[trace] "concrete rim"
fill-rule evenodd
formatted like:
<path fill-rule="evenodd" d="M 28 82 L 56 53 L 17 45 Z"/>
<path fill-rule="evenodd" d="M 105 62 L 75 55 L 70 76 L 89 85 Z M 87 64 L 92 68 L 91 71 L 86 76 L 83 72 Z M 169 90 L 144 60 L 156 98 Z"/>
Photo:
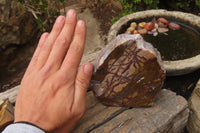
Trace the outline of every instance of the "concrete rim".
<path fill-rule="evenodd" d="M 158 16 L 167 17 L 172 17 L 175 19 L 183 21 L 188 23 L 194 27 L 200 29 L 200 17 L 189 13 L 187 13 L 176 11 L 169 11 L 161 9 L 157 10 L 150 10 L 142 11 L 130 14 L 121 18 L 115 23 L 112 25 L 108 34 L 108 38 L 107 42 L 109 42 L 113 40 L 115 38 L 122 27 L 124 25 L 125 25 L 132 20 L 136 20 L 143 19 L 149 17 L 160 17 Z M 174 76 L 186 74 L 190 73 L 200 68 L 200 53 L 199 55 L 186 59 L 182 60 L 172 61 L 164 61 L 164 66 L 166 70 L 167 74 L 167 76 Z"/>

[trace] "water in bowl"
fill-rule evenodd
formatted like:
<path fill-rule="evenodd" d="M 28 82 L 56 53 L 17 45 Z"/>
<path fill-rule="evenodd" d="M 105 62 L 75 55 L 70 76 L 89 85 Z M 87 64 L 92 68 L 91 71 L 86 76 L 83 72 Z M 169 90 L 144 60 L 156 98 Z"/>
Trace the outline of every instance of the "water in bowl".
<path fill-rule="evenodd" d="M 181 27 L 181 29 L 179 30 L 175 30 L 169 29 L 169 32 L 168 30 L 167 35 L 160 33 L 157 36 L 149 35 L 148 34 L 143 36 L 146 41 L 149 42 L 156 48 L 160 51 L 163 60 L 170 60 L 170 61 L 186 59 L 192 57 L 196 56 L 196 55 L 200 54 L 200 33 L 195 29 L 182 23 L 178 23 Z"/>

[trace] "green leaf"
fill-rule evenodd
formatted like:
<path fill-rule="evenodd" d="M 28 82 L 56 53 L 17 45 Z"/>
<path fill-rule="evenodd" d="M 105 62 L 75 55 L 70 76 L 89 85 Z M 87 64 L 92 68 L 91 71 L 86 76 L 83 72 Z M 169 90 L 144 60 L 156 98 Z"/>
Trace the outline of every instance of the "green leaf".
<path fill-rule="evenodd" d="M 200 8 L 200 0 L 195 0 L 196 5 Z"/>

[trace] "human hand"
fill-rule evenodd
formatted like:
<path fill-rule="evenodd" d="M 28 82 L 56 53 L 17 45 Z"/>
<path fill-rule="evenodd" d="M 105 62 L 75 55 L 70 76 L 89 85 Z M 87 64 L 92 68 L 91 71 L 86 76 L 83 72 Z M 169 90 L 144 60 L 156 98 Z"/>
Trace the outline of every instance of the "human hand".
<path fill-rule="evenodd" d="M 86 31 L 86 27 L 84 22 L 76 20 L 77 16 L 75 10 L 69 10 L 66 18 L 63 16 L 59 16 L 56 21 L 51 32 L 52 33 L 45 33 L 42 35 L 37 48 L 22 80 L 16 103 L 15 112 L 15 122 L 24 121 L 29 122 L 38 126 L 42 128 L 47 131 L 63 133 L 70 132 L 81 118 L 85 112 L 86 104 L 86 94 L 89 83 L 91 78 L 93 65 L 90 63 L 86 63 L 78 69 L 81 58 L 83 53 L 85 41 Z"/>

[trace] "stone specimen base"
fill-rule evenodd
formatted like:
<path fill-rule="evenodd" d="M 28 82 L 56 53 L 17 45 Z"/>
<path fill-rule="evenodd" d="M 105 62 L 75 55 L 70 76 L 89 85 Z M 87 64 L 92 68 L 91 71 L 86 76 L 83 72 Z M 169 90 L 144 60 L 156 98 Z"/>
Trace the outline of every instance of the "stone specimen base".
<path fill-rule="evenodd" d="M 182 96 L 178 96 L 173 92 L 169 90 L 163 89 L 158 95 L 155 100 L 154 106 L 150 107 L 138 108 L 134 108 L 110 107 L 106 106 L 100 103 L 95 97 L 91 91 L 88 92 L 87 97 L 87 109 L 85 115 L 76 127 L 71 133 L 86 133 L 90 132 L 95 133 L 114 133 L 118 132 L 129 133 L 159 133 L 157 132 L 164 133 L 168 132 L 173 133 L 179 133 L 183 130 L 186 125 L 188 119 L 189 111 L 187 102 Z M 17 91 L 19 87 L 19 86 L 13 88 L 11 92 L 7 92 L 0 94 L 0 100 L 7 98 L 13 103 L 15 102 L 16 98 Z"/>
<path fill-rule="evenodd" d="M 188 122 L 187 129 L 189 133 L 199 133 L 200 131 L 200 79 L 197 83 L 197 84 L 189 100 L 190 115 L 189 118 Z"/>
<path fill-rule="evenodd" d="M 186 125 L 188 120 L 189 112 L 187 101 L 181 96 L 178 96 L 173 92 L 169 90 L 163 89 L 158 95 L 153 106 L 152 107 L 138 108 L 134 108 L 128 109 L 130 108 L 114 107 L 108 107 L 103 105 L 95 98 L 91 92 L 88 93 L 87 98 L 87 109 L 86 113 L 80 122 L 77 126 L 73 131 L 73 133 L 85 133 L 89 132 L 94 133 L 159 133 L 164 133 L 168 132 L 177 133 L 181 133 Z"/>

